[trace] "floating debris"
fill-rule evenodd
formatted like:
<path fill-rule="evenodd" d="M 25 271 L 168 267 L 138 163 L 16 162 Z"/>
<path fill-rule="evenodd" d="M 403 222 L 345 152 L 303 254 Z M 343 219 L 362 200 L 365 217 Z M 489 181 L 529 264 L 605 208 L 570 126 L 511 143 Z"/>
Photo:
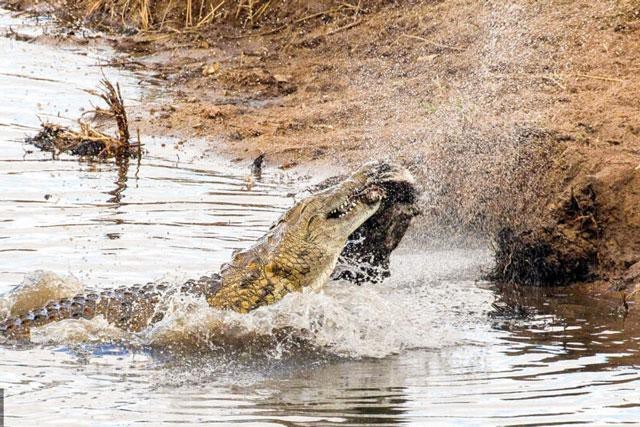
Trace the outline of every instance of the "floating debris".
<path fill-rule="evenodd" d="M 85 157 L 91 157 L 99 159 L 130 157 L 141 157 L 141 144 L 138 137 L 138 143 L 131 143 L 127 117 L 119 85 L 115 86 L 105 78 L 100 83 L 100 91 L 93 93 L 103 99 L 109 108 L 105 112 L 116 121 L 118 136 L 114 137 L 106 134 L 94 128 L 86 122 L 78 121 L 80 129 L 76 131 L 64 126 L 43 122 L 41 131 L 33 137 L 26 138 L 26 142 L 31 144 L 44 151 L 52 152 L 56 155 L 64 153 Z"/>
<path fill-rule="evenodd" d="M 258 157 L 256 157 L 252 163 L 251 167 L 251 171 L 254 176 L 259 177 L 261 176 L 263 168 L 263 166 L 265 162 L 265 153 L 261 153 Z"/>

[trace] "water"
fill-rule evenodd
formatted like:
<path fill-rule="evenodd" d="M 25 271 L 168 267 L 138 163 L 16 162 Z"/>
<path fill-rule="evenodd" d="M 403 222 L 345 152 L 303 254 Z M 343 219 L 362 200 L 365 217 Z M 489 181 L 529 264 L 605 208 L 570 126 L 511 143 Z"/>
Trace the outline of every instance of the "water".
<path fill-rule="evenodd" d="M 6 425 L 84 425 L 240 423 L 254 425 L 454 424 L 459 425 L 632 424 L 640 420 L 639 376 L 636 369 L 639 333 L 633 310 L 625 319 L 619 301 L 594 299 L 562 289 L 545 292 L 498 288 L 481 280 L 481 270 L 490 265 L 490 253 L 483 249 L 426 250 L 424 242 L 408 240 L 393 257 L 391 281 L 362 287 L 332 282 L 323 291 L 292 294 L 278 304 L 244 315 L 212 311 L 203 301 L 175 299 L 169 316 L 156 326 L 137 334 L 124 334 L 98 321 L 65 321 L 34 334 L 35 345 L 0 347 L 0 387 L 5 388 Z M 114 54 L 106 49 L 32 43 L 0 38 L 0 54 L 11 61 L 0 60 L 0 292 L 6 292 L 19 282 L 33 280 L 41 291 L 51 291 L 55 284 L 101 288 L 163 279 L 176 282 L 217 270 L 234 249 L 249 246 L 292 201 L 287 195 L 305 184 L 269 170 L 262 181 L 248 185 L 246 170 L 200 153 L 213 141 L 190 141 L 175 148 L 177 140 L 143 138 L 149 152 L 138 167 L 134 161 L 127 169 L 110 164 L 83 163 L 68 157 L 55 160 L 19 142 L 37 130 L 39 118 L 69 123 L 56 114 L 75 119 L 92 99 L 83 89 L 93 89 L 103 73 L 121 84 L 128 104 L 156 102 L 163 90 L 143 75 L 93 66 Z M 0 13 L 0 25 L 35 35 L 41 27 Z"/>
<path fill-rule="evenodd" d="M 119 83 L 129 105 L 154 103 L 159 91 L 146 77 L 95 66 L 109 60 L 107 48 L 63 48 L 64 42 L 48 46 L 0 38 L 0 51 L 5 58 L 12 57 L 12 61 L 0 60 L 0 91 L 3 95 L 0 110 L 0 130 L 2 137 L 0 148 L 0 218 L 3 261 L 0 265 L 0 284 L 6 286 L 19 282 L 26 273 L 39 269 L 71 272 L 88 285 L 99 286 L 142 281 L 170 272 L 197 274 L 215 270 L 220 263 L 227 260 L 231 251 L 255 240 L 290 202 L 286 183 L 274 185 L 279 176 L 266 173 L 264 182 L 257 182 L 248 191 L 245 171 L 232 170 L 224 162 L 199 159 L 201 154 L 211 141 L 192 141 L 182 144 L 177 140 L 144 140 L 148 152 L 139 167 L 132 161 L 127 171 L 112 164 L 81 163 L 69 156 L 51 162 L 51 155 L 19 142 L 37 130 L 42 120 L 73 126 L 75 119 L 98 100 L 85 91 L 95 89 L 103 74 Z M 0 19 L 0 25 L 27 32 L 30 27 L 19 26 L 5 14 Z"/>

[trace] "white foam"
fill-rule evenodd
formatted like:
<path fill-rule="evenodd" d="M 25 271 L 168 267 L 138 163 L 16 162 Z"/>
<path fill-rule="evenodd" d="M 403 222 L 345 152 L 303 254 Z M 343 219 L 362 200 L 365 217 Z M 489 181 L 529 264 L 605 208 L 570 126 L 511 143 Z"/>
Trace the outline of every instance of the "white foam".
<path fill-rule="evenodd" d="M 50 300 L 71 297 L 83 291 L 82 285 L 75 277 L 71 276 L 62 277 L 50 272 L 39 270 L 26 276 L 21 284 L 11 290 L 0 298 L 0 319 L 11 315 L 19 315 L 35 308 L 42 307 Z"/>
<path fill-rule="evenodd" d="M 224 351 L 231 349 L 259 351 L 271 358 L 278 358 L 288 352 L 316 350 L 347 357 L 382 357 L 415 348 L 442 348 L 467 340 L 476 323 L 484 325 L 482 311 L 489 306 L 491 293 L 476 286 L 472 280 L 465 280 L 463 276 L 477 276 L 477 267 L 486 263 L 486 254 L 481 251 L 414 253 L 408 251 L 394 258 L 392 279 L 381 284 L 357 286 L 346 282 L 331 282 L 318 292 L 310 289 L 288 295 L 277 304 L 260 308 L 248 314 L 217 310 L 210 307 L 203 298 L 175 295 L 163 303 L 164 319 L 138 333 L 127 333 L 109 324 L 101 317 L 91 320 L 68 320 L 37 329 L 32 338 L 37 343 L 57 343 L 98 342 L 117 340 L 166 349 Z M 22 307 L 43 305 L 48 298 L 66 297 L 81 292 L 81 285 L 73 278 L 62 278 L 52 273 L 38 272 L 26 279 L 3 303 L 10 308 L 13 301 L 19 301 Z"/>

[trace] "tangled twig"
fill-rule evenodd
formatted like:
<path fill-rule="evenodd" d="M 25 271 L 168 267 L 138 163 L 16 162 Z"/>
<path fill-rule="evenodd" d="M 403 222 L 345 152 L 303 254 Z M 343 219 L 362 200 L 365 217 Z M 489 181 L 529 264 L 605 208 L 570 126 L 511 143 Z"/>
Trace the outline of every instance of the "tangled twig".
<path fill-rule="evenodd" d="M 119 85 L 114 85 L 105 78 L 100 82 L 99 90 L 89 92 L 99 97 L 108 105 L 108 114 L 115 120 L 117 128 L 117 138 L 106 134 L 79 120 L 80 129 L 76 131 L 66 127 L 48 123 L 42 123 L 42 130 L 35 136 L 26 140 L 28 142 L 45 151 L 49 151 L 55 154 L 66 153 L 86 157 L 94 157 L 100 159 L 127 157 L 137 157 L 141 155 L 141 141 L 131 144 L 127 115 Z"/>

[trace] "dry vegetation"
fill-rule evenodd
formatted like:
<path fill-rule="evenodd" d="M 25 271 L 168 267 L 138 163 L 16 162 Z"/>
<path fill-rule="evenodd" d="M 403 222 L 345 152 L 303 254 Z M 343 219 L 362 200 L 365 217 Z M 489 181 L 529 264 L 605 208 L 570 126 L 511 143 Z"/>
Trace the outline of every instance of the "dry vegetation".
<path fill-rule="evenodd" d="M 82 0 L 75 2 L 64 0 L 36 0 L 35 3 L 50 10 L 65 22 L 79 22 L 110 32 L 134 29 L 140 31 L 166 31 L 176 33 L 192 33 L 226 25 L 248 29 L 268 27 L 267 34 L 275 33 L 287 27 L 320 17 L 335 19 L 341 16 L 357 16 L 384 1 L 358 1 L 353 4 L 332 0 L 317 0 L 313 1 L 295 0 L 291 1 L 279 0 L 161 0 L 157 1 L 143 0 Z M 34 4 L 33 0 L 13 0 L 8 3 L 20 8 L 30 7 Z"/>
<path fill-rule="evenodd" d="M 127 116 L 119 86 L 114 87 L 112 83 L 105 79 L 101 83 L 101 89 L 94 94 L 99 97 L 107 104 L 108 110 L 99 111 L 114 120 L 117 128 L 117 137 L 110 136 L 94 128 L 89 123 L 78 121 L 80 130 L 76 131 L 66 127 L 43 122 L 41 131 L 34 136 L 27 139 L 28 143 L 32 144 L 42 150 L 51 152 L 57 155 L 64 153 L 97 159 L 103 159 L 141 156 L 141 142 L 131 143 Z"/>

